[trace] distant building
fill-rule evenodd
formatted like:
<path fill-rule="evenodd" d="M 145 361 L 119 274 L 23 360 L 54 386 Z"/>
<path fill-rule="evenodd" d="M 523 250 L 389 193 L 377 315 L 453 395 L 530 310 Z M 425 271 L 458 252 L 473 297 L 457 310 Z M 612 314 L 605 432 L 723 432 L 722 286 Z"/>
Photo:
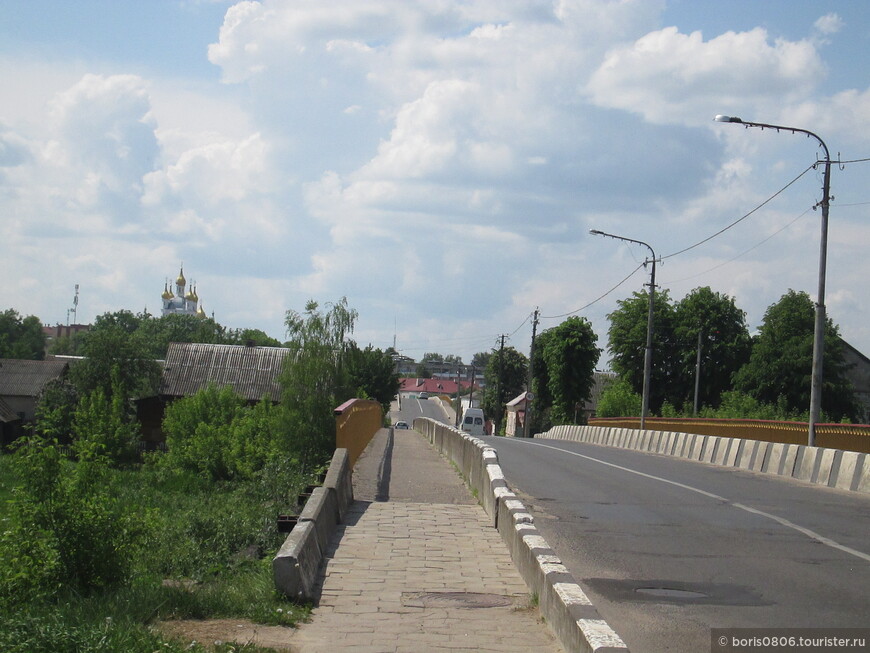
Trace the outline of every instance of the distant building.
<path fill-rule="evenodd" d="M 186 293 L 187 281 L 184 276 L 182 264 L 175 285 L 175 293 L 170 289 L 168 281 L 165 283 L 164 290 L 162 294 L 162 308 L 161 315 L 164 316 L 173 314 L 194 315 L 205 318 L 206 316 L 198 297 L 195 285 L 191 284 L 190 288 Z"/>

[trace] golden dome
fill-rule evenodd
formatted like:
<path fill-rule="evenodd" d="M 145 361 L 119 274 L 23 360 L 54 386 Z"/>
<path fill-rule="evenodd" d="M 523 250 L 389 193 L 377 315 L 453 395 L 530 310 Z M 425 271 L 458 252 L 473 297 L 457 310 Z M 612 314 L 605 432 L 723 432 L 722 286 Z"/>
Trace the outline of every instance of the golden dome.
<path fill-rule="evenodd" d="M 196 315 L 201 318 L 205 318 L 207 317 L 204 310 L 203 311 L 202 305 L 198 307 Z"/>
<path fill-rule="evenodd" d="M 180 269 L 179 275 L 176 281 L 176 284 L 182 287 L 186 285 L 186 280 L 183 274 L 183 264 Z"/>
<path fill-rule="evenodd" d="M 174 295 L 168 287 L 168 282 L 166 282 L 164 288 L 164 292 L 161 297 L 165 300 L 169 300 L 173 298 L 175 296 Z"/>

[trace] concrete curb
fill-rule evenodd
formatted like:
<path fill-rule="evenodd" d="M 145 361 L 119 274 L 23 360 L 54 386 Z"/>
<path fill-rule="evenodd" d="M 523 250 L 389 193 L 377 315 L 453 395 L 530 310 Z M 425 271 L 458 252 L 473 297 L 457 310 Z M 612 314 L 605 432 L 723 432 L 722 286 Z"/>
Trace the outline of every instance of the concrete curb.
<path fill-rule="evenodd" d="M 324 557 L 324 553 L 337 526 L 343 519 L 353 501 L 352 479 L 348 451 L 344 449 L 336 449 L 322 487 L 315 488 L 302 510 L 297 524 L 285 540 L 272 562 L 273 578 L 276 589 L 291 598 L 302 600 L 316 599 L 314 591 L 320 566 Z"/>
<path fill-rule="evenodd" d="M 850 491 L 870 493 L 870 454 L 826 448 L 680 433 L 593 426 L 570 426 L 560 425 L 534 437 L 540 438 L 569 440 L 644 451 L 651 451 L 720 466 L 733 467 L 755 472 L 788 477 L 802 482 Z M 652 446 L 658 440 L 658 446 Z"/>
<path fill-rule="evenodd" d="M 497 452 L 483 440 L 468 435 L 454 428 L 427 418 L 417 418 L 414 422 L 414 429 L 421 432 L 438 451 L 457 465 L 505 542 L 514 563 L 530 590 L 538 599 L 539 609 L 565 650 L 571 653 L 628 653 L 628 647 L 599 614 L 583 590 L 535 527 L 533 518 L 519 498 L 511 491 L 498 461 Z"/>

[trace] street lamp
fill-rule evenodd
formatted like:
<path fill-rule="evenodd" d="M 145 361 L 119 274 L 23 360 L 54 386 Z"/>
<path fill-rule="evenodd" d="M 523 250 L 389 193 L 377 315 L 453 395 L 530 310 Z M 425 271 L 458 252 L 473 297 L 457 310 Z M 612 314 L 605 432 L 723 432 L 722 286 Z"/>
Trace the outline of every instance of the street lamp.
<path fill-rule="evenodd" d="M 650 282 L 647 335 L 644 362 L 644 371 L 642 405 L 640 424 L 641 431 L 645 428 L 645 422 L 649 409 L 649 401 L 651 374 L 652 354 L 653 319 L 654 307 L 656 258 L 653 248 L 645 242 L 607 233 L 593 229 L 589 234 L 613 238 L 619 240 L 643 245 L 650 250 L 651 258 L 644 261 L 644 266 L 647 262 L 652 262 Z"/>
<path fill-rule="evenodd" d="M 808 427 L 808 446 L 814 446 L 816 425 L 820 418 L 824 348 L 824 333 L 826 320 L 825 295 L 828 218 L 830 195 L 830 173 L 831 163 L 829 151 L 823 140 L 813 132 L 804 129 L 745 121 L 737 117 L 717 115 L 714 120 L 720 122 L 741 124 L 747 127 L 769 128 L 777 131 L 784 130 L 794 133 L 802 133 L 815 138 L 824 150 L 823 196 L 820 203 L 822 216 L 821 225 L 820 251 L 817 300 L 815 306 L 815 317 L 811 384 L 810 413 Z"/>

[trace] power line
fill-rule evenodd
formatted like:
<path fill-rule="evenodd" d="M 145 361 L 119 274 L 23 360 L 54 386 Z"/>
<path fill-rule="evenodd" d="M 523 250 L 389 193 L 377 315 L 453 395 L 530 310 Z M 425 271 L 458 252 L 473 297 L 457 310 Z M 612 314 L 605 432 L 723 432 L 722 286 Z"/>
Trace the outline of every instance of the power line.
<path fill-rule="evenodd" d="M 796 177 L 782 188 L 750 211 L 738 219 L 712 235 L 690 246 L 678 251 L 662 257 L 662 260 L 670 258 L 686 252 L 699 246 L 709 241 L 735 226 L 739 223 L 746 219 L 763 207 L 795 183 L 809 171 L 815 168 L 815 163 L 808 167 Z"/>
<path fill-rule="evenodd" d="M 699 277 L 722 267 L 738 259 L 762 245 L 792 225 L 800 219 L 809 213 L 811 209 L 807 209 L 801 214 L 779 229 L 766 238 L 732 258 L 704 271 L 694 275 L 675 280 L 670 280 L 666 283 L 678 283 Z"/>
<path fill-rule="evenodd" d="M 561 315 L 549 316 L 541 316 L 541 319 L 557 319 L 569 316 L 580 312 L 593 305 L 607 296 L 617 289 L 637 272 L 640 268 L 644 266 L 646 262 L 644 261 L 637 266 L 634 270 L 617 284 L 600 296 L 587 304 L 573 311 Z"/>

